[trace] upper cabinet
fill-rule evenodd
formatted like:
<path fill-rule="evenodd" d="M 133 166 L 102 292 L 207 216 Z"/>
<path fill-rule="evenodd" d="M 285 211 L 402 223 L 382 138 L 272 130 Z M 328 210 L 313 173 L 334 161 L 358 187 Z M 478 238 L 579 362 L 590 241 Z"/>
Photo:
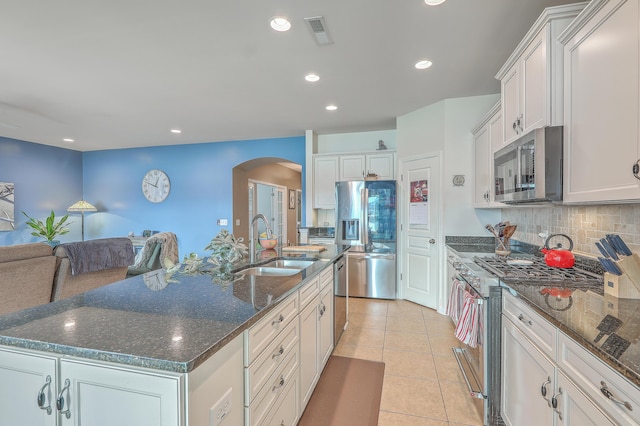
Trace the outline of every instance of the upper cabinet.
<path fill-rule="evenodd" d="M 334 155 L 314 155 L 313 168 L 313 208 L 320 209 L 335 209 L 335 183 L 338 179 L 338 156 Z"/>
<path fill-rule="evenodd" d="M 383 152 L 359 154 L 339 155 L 340 169 L 339 173 L 341 181 L 358 180 L 364 179 L 369 175 L 376 175 L 379 180 L 395 180 L 394 167 L 394 153 L 387 151 Z"/>
<path fill-rule="evenodd" d="M 534 24 L 496 76 L 501 82 L 502 120 L 502 136 L 505 144 L 510 142 L 534 129 L 548 125 L 563 125 L 562 89 L 563 85 L 563 45 L 556 40 L 560 33 L 565 29 L 584 7 L 586 3 L 568 5 L 547 8 Z"/>
<path fill-rule="evenodd" d="M 593 0 L 559 38 L 564 45 L 565 78 L 564 99 L 564 201 L 570 203 L 625 201 L 640 199 L 640 176 L 637 169 L 640 156 L 639 110 L 640 96 L 639 86 L 640 70 L 640 18 L 638 0 Z"/>
<path fill-rule="evenodd" d="M 493 153 L 503 146 L 502 133 L 502 124 L 501 105 L 499 101 L 485 116 L 476 126 L 472 131 L 474 142 L 474 207 L 479 208 L 488 207 L 503 206 L 503 203 L 494 203 L 493 178 Z"/>

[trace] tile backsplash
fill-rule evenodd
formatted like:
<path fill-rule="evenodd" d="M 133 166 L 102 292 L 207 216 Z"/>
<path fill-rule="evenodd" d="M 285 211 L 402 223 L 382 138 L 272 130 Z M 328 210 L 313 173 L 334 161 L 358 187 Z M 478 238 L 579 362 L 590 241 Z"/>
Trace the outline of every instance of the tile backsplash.
<path fill-rule="evenodd" d="M 640 253 L 640 204 L 627 204 L 623 205 L 575 206 L 522 207 L 502 209 L 502 220 L 510 222 L 517 225 L 517 229 L 513 237 L 514 239 L 542 246 L 545 240 L 538 235 L 546 231 L 550 234 L 559 233 L 568 235 L 574 241 L 574 251 L 595 256 L 600 254 L 594 243 L 607 234 L 615 233 L 620 235 L 633 252 Z"/>

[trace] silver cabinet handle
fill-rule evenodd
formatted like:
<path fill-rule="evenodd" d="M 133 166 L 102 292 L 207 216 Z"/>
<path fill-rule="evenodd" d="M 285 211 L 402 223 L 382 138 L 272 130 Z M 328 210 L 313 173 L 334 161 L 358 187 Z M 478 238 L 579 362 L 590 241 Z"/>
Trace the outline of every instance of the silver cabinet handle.
<path fill-rule="evenodd" d="M 524 323 L 530 326 L 532 326 L 532 321 L 525 318 L 526 317 L 522 314 L 521 313 L 518 317 L 519 320 Z"/>
<path fill-rule="evenodd" d="M 557 397 L 563 395 L 562 388 L 558 388 L 558 393 L 557 393 L 552 397 L 551 402 L 552 407 L 554 410 L 557 415 L 558 413 L 559 420 L 563 420 L 562 412 L 557 409 L 558 405 Z"/>
<path fill-rule="evenodd" d="M 429 244 L 433 244 L 432 245 L 436 243 L 436 240 L 432 238 L 428 240 Z"/>
<path fill-rule="evenodd" d="M 64 383 L 64 387 L 60 391 L 56 400 L 56 408 L 60 414 L 64 414 L 67 419 L 71 418 L 70 404 L 67 405 L 67 409 L 63 411 L 65 404 L 64 394 L 66 391 L 68 399 L 70 396 L 70 380 L 66 379 Z"/>
<path fill-rule="evenodd" d="M 613 402 L 620 405 L 624 406 L 627 410 L 632 411 L 633 411 L 633 407 L 631 405 L 628 401 L 622 401 L 616 398 L 613 394 L 608 388 L 605 382 L 601 381 L 601 385 L 600 389 L 603 395 Z"/>
<path fill-rule="evenodd" d="M 272 322 L 272 326 L 282 323 L 284 320 L 284 316 L 281 314 L 280 314 L 277 320 L 273 320 Z"/>
<path fill-rule="evenodd" d="M 320 304 L 319 316 L 322 317 L 324 314 L 326 310 L 326 305 L 323 303 Z"/>
<path fill-rule="evenodd" d="M 45 381 L 43 385 L 40 389 L 37 395 L 37 404 L 39 408 L 46 411 L 49 416 L 52 411 L 50 400 L 48 405 L 45 407 L 46 398 L 45 389 L 50 388 L 51 382 L 52 380 L 50 375 L 47 375 Z"/>
<path fill-rule="evenodd" d="M 282 347 L 281 345 L 279 349 L 276 353 L 272 354 L 272 359 L 273 359 L 282 355 L 284 351 L 283 345 Z"/>
<path fill-rule="evenodd" d="M 550 399 L 546 397 L 548 392 L 547 390 L 547 386 L 551 383 L 551 380 L 549 376 L 546 381 L 541 385 L 540 391 L 541 395 L 545 401 L 547 401 L 549 407 L 552 407 L 552 403 Z"/>
<path fill-rule="evenodd" d="M 285 385 L 285 381 L 283 376 L 280 376 L 280 379 L 277 384 L 272 387 L 272 391 L 275 391 Z"/>

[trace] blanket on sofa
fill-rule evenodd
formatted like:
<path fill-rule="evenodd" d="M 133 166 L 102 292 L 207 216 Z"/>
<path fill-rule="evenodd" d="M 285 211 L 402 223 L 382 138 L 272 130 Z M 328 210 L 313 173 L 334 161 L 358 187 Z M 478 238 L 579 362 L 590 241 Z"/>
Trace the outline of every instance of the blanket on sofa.
<path fill-rule="evenodd" d="M 135 258 L 131 241 L 127 238 L 106 238 L 102 239 L 60 244 L 62 245 L 70 261 L 72 275 L 76 275 L 108 269 L 126 267 L 134 263 Z"/>

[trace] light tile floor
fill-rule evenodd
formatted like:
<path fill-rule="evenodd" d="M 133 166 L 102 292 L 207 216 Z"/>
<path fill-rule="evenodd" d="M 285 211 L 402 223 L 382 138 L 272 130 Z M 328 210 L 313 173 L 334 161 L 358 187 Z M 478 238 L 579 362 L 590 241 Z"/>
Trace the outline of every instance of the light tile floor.
<path fill-rule="evenodd" d="M 386 362 L 378 426 L 482 426 L 482 420 L 470 396 L 451 349 L 459 343 L 454 336 L 453 324 L 451 320 L 431 309 L 403 300 L 388 301 L 372 299 L 349 298 L 349 324 L 333 354 L 342 356 Z"/>

